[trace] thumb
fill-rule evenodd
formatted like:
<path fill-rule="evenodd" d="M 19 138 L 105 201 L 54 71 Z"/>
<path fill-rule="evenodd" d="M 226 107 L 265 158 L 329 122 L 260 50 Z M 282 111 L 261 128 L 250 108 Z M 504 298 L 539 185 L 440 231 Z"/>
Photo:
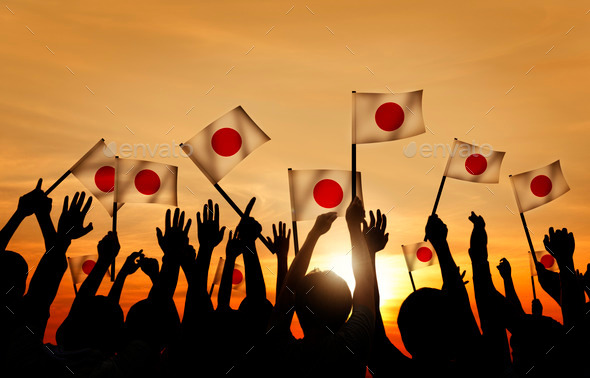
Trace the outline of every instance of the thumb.
<path fill-rule="evenodd" d="M 89 232 L 93 230 L 93 226 L 92 222 L 85 227 L 83 229 L 80 236 L 84 236 L 89 233 Z"/>

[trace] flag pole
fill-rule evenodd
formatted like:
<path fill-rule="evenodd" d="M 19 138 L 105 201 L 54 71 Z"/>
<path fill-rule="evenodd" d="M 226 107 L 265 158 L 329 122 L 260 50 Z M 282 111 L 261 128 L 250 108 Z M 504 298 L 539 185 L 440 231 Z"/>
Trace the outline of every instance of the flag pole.
<path fill-rule="evenodd" d="M 299 251 L 299 245 L 298 234 L 297 221 L 295 220 L 294 213 L 294 206 L 293 208 L 294 202 L 292 184 L 291 176 L 292 168 L 288 168 L 289 188 L 290 195 L 291 199 L 291 206 L 292 226 L 293 234 L 294 252 L 296 256 Z"/>
<path fill-rule="evenodd" d="M 229 196 L 217 183 L 214 186 L 222 196 L 236 212 L 240 217 L 244 217 L 244 214 L 234 201 Z M 262 235 L 263 234 L 258 234 L 258 238 L 272 253 L 272 249 L 268 242 Z"/>
<path fill-rule="evenodd" d="M 536 268 L 537 260 L 529 230 L 524 216 L 524 213 L 520 212 L 520 216 L 525 232 L 529 246 L 533 259 L 535 266 L 535 270 Z M 536 294 L 534 278 L 531 274 L 531 280 L 533 295 L 534 299 L 536 299 Z"/>
<path fill-rule="evenodd" d="M 416 289 L 412 273 L 410 272 L 412 271 L 408 271 L 412 286 L 414 293 L 416 290 Z"/>
<path fill-rule="evenodd" d="M 69 265 L 71 275 L 72 277 L 73 286 L 74 288 L 75 296 L 77 296 L 78 290 L 77 290 L 75 278 L 72 271 L 70 263 L 70 257 L 67 257 L 68 267 Z"/>
<path fill-rule="evenodd" d="M 209 297 L 211 298 L 214 288 L 215 284 L 215 282 L 212 282 L 209 292 Z"/>
<path fill-rule="evenodd" d="M 45 191 L 45 194 L 48 195 L 62 182 L 72 173 L 71 170 L 68 170 L 52 185 Z"/>
<path fill-rule="evenodd" d="M 352 91 L 352 95 L 353 103 L 352 110 L 353 114 L 352 121 L 352 139 L 353 143 L 351 145 L 352 149 L 351 154 L 352 163 L 351 161 L 352 187 L 352 197 L 351 202 L 356 196 L 356 164 L 357 166 L 356 157 L 356 135 L 355 137 L 356 131 L 356 126 L 355 121 L 356 123 L 355 114 L 356 111 L 355 106 L 355 99 L 354 94 L 356 94 L 356 91 Z"/>
<path fill-rule="evenodd" d="M 117 202 L 113 202 L 113 207 L 112 228 L 112 232 L 116 234 L 117 224 Z M 115 257 L 112 261 L 111 266 L 111 282 L 114 282 L 115 278 Z"/>

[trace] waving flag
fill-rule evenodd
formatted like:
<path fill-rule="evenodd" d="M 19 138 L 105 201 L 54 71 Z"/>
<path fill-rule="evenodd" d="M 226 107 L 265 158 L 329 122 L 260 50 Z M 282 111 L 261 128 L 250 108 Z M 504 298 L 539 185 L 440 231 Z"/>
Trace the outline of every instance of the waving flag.
<path fill-rule="evenodd" d="M 90 273 L 94 267 L 98 259 L 98 255 L 94 254 L 92 255 L 88 255 L 69 257 L 67 258 L 71 273 L 74 284 L 82 283 Z M 106 275 L 109 275 L 108 270 Z"/>
<path fill-rule="evenodd" d="M 551 164 L 541 168 L 511 176 L 511 179 L 520 213 L 533 209 L 549 202 L 559 197 L 570 190 L 566 181 L 561 168 L 559 159 Z"/>
<path fill-rule="evenodd" d="M 110 215 L 113 215 L 114 186 L 115 176 L 115 156 L 104 142 L 102 138 L 77 162 L 69 169 L 78 179 L 105 208 Z"/>
<path fill-rule="evenodd" d="M 482 183 L 499 183 L 500 169 L 505 152 L 495 151 L 488 149 L 484 149 L 478 146 L 455 140 L 451 154 L 448 160 L 444 175 L 453 178 L 461 180 Z"/>
<path fill-rule="evenodd" d="M 247 114 L 242 107 L 238 106 L 209 125 L 195 136 L 181 145 L 182 149 L 201 170 L 214 185 L 218 182 L 239 163 L 252 152 L 270 139 Z"/>
<path fill-rule="evenodd" d="M 421 134 L 425 132 L 425 126 L 422 113 L 422 90 L 418 91 L 392 94 L 388 93 L 353 93 L 353 127 L 352 144 L 381 142 L 402 139 Z"/>
<path fill-rule="evenodd" d="M 120 203 L 156 203 L 174 206 L 177 206 L 177 167 L 164 164 L 140 160 L 130 159 L 124 159 L 116 158 L 115 202 Z"/>
<path fill-rule="evenodd" d="M 407 245 L 402 245 L 402 248 L 407 265 L 408 269 L 410 272 L 418 269 L 433 265 L 437 262 L 437 258 L 435 250 L 430 242 L 426 241 L 427 242 L 420 242 L 415 244 Z"/>
<path fill-rule="evenodd" d="M 234 268 L 232 275 L 232 289 L 235 290 L 242 290 L 245 286 L 244 287 L 245 279 L 245 269 L 242 265 L 235 263 Z"/>
<path fill-rule="evenodd" d="M 558 272 L 559 268 L 557 263 L 555 259 L 549 252 L 545 251 L 534 251 L 538 262 L 540 262 L 546 269 L 554 272 Z M 532 257 L 529 252 L 531 272 L 531 275 L 536 276 L 537 274 L 536 268 Z"/>
<path fill-rule="evenodd" d="M 339 217 L 345 215 L 346 209 L 350 203 L 352 195 L 352 175 L 351 171 L 334 170 L 289 170 L 289 182 L 293 220 L 298 221 L 311 219 L 315 219 L 318 215 L 328 212 L 333 211 L 337 212 Z M 357 172 L 356 181 L 356 193 L 362 200 L 361 177 L 360 172 Z"/>

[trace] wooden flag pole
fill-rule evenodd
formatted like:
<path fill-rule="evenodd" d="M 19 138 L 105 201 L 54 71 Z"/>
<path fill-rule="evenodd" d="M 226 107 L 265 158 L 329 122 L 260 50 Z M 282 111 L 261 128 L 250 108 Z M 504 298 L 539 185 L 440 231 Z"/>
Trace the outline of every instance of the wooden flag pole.
<path fill-rule="evenodd" d="M 45 194 L 48 195 L 62 182 L 72 173 L 71 170 L 68 170 L 52 185 L 45 191 Z"/>
<path fill-rule="evenodd" d="M 112 232 L 115 233 L 117 232 L 117 211 L 118 205 L 117 207 L 117 202 L 113 202 L 113 206 L 112 227 Z M 115 282 L 115 257 L 112 261 L 111 266 L 111 282 Z"/>
<path fill-rule="evenodd" d="M 291 210 L 292 221 L 293 239 L 295 256 L 299 251 L 299 247 L 298 232 L 297 223 L 294 217 L 294 212 L 293 207 Z M 293 192 L 291 179 L 290 174 L 292 170 L 292 168 L 288 168 L 289 182 L 289 188 L 291 199 L 291 206 L 293 206 L 294 199 L 293 198 Z"/>
<path fill-rule="evenodd" d="M 355 136 L 356 132 L 355 115 L 356 110 L 354 104 L 355 99 L 354 95 L 357 91 L 352 91 L 353 99 L 353 106 L 352 113 L 353 111 L 352 123 L 352 127 L 353 143 L 350 145 L 352 146 L 351 155 L 352 163 L 351 161 L 352 187 L 352 195 L 351 202 L 356 196 L 356 175 L 357 165 L 356 140 Z"/>
<path fill-rule="evenodd" d="M 216 183 L 214 186 L 222 196 L 236 212 L 241 218 L 245 215 L 237 205 L 221 187 Z M 268 242 L 262 235 L 263 234 L 259 234 L 258 237 L 261 242 L 272 252 L 272 249 Z"/>
<path fill-rule="evenodd" d="M 412 271 L 408 271 L 412 286 L 414 293 L 416 290 L 416 289 L 412 273 L 410 272 Z"/>
<path fill-rule="evenodd" d="M 440 199 L 443 189 L 446 180 L 446 176 L 443 175 L 438 191 L 433 208 L 431 215 L 435 215 L 437 210 L 437 209 Z M 424 241 L 427 241 L 427 238 L 425 234 Z"/>
<path fill-rule="evenodd" d="M 536 255 L 534 251 L 534 247 L 532 241 L 526 221 L 524 215 L 521 211 L 520 215 L 521 221 L 523 225 L 529 246 L 535 266 L 535 270 L 536 268 L 537 260 Z M 534 279 L 533 275 L 531 275 L 531 279 L 533 295 L 534 299 L 536 299 L 536 292 Z"/>

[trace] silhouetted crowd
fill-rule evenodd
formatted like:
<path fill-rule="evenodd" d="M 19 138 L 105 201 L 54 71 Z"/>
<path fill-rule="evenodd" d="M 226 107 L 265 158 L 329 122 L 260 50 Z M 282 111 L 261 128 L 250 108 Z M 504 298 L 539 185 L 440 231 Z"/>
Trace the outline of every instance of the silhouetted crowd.
<path fill-rule="evenodd" d="M 93 200 L 81 193 L 65 199 L 56 228 L 51 219 L 52 200 L 41 190 L 41 179 L 35 189 L 20 198 L 17 209 L 0 232 L 0 377 L 414 377 L 577 377 L 590 375 L 587 294 L 590 295 L 590 271 L 580 275 L 573 264 L 574 236 L 566 230 L 550 230 L 543 240 L 546 249 L 556 259 L 561 272 L 548 271 L 541 263 L 535 264 L 541 288 L 562 307 L 563 324 L 543 315 L 540 300 L 532 301 L 532 313 L 526 312 L 517 296 L 508 260 L 502 259 L 497 267 L 504 283 L 504 295 L 493 284 L 487 250 L 487 238 L 484 219 L 472 212 L 468 219 L 473 223 L 469 252 L 473 273 L 472 282 L 479 319 L 479 326 L 470 307 L 464 272 L 456 265 L 447 242 L 447 227 L 437 215 L 429 216 L 425 234 L 436 250 L 443 281 L 442 288 L 422 288 L 409 295 L 400 306 L 397 324 L 409 359 L 388 340 L 379 306 L 379 291 L 376 278 L 375 255 L 388 244 L 387 217 L 378 210 L 366 218 L 362 201 L 355 197 L 345 213 L 350 237 L 355 288 L 352 294 L 346 282 L 332 271 L 307 271 L 317 242 L 337 218 L 336 212 L 319 215 L 300 249 L 288 267 L 290 233 L 283 222 L 273 226 L 273 237 L 265 241 L 277 258 L 276 303 L 269 302 L 256 244 L 263 228 L 250 214 L 256 199 L 252 198 L 235 230 L 229 231 L 222 276 L 215 309 L 208 290 L 208 274 L 213 250 L 222 242 L 226 228 L 219 223 L 219 207 L 210 200 L 196 216 L 198 251 L 188 242 L 192 220 L 178 210 L 166 212 L 164 229 L 155 229 L 163 255 L 160 261 L 144 256 L 141 250 L 130 254 L 118 273 L 107 297 L 96 292 L 120 248 L 116 233 L 110 232 L 98 242 L 98 260 L 79 288 L 69 313 L 56 332 L 57 345 L 43 342 L 51 308 L 67 266 L 66 252 L 73 240 L 83 237 L 93 229 L 84 222 Z M 35 214 L 44 238 L 45 250 L 26 288 L 29 264 L 17 253 L 5 249 L 23 219 Z M 153 283 L 147 297 L 134 304 L 125 316 L 119 304 L 125 278 L 141 269 Z M 230 307 L 235 260 L 243 255 L 247 294 L 237 310 Z M 188 283 L 183 316 L 179 315 L 173 299 L 181 269 Z M 291 333 L 292 317 L 296 313 L 305 337 L 297 340 Z"/>

